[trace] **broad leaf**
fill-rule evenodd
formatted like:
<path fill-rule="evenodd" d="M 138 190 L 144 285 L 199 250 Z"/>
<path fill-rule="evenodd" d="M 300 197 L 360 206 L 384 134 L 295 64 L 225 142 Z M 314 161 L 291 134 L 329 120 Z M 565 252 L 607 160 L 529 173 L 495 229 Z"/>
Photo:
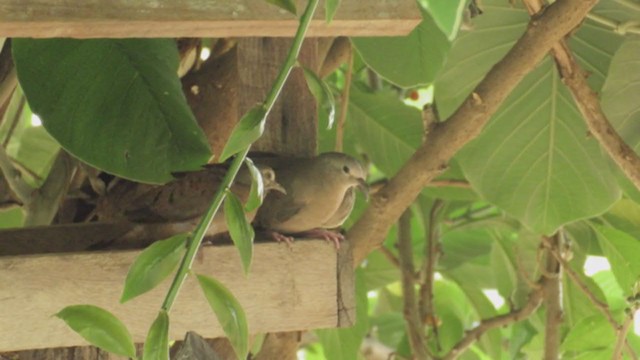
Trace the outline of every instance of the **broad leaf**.
<path fill-rule="evenodd" d="M 326 22 L 329 23 L 332 21 L 338 8 L 340 4 L 341 0 L 325 0 L 325 14 Z"/>
<path fill-rule="evenodd" d="M 245 163 L 251 174 L 252 180 L 249 197 L 244 207 L 246 212 L 250 212 L 258 208 L 261 204 L 264 197 L 264 184 L 263 180 L 262 175 L 251 159 L 245 158 Z"/>
<path fill-rule="evenodd" d="M 412 87 L 431 83 L 442 66 L 447 55 L 450 45 L 445 36 L 428 14 L 423 14 L 423 21 L 408 36 L 400 37 L 352 38 L 352 42 L 366 63 L 384 78 L 401 87 Z"/>
<path fill-rule="evenodd" d="M 455 230 L 444 233 L 441 238 L 442 250 L 443 254 L 438 263 L 444 269 L 451 269 L 481 257 L 487 258 L 487 256 L 492 250 L 492 246 L 496 239 L 485 229 L 470 229 L 466 230 L 462 230 Z"/>
<path fill-rule="evenodd" d="M 248 274 L 251 264 L 254 235 L 254 230 L 247 220 L 242 204 L 235 194 L 230 191 L 228 191 L 224 201 L 224 208 L 225 220 L 231 237 L 235 245 L 239 252 L 245 274 Z"/>
<path fill-rule="evenodd" d="M 266 115 L 266 111 L 263 105 L 257 105 L 246 113 L 241 119 L 235 127 L 218 160 L 222 162 L 229 158 L 231 156 L 243 150 L 260 137 L 264 131 Z"/>
<path fill-rule="evenodd" d="M 143 360 L 165 360 L 169 359 L 169 317 L 166 311 L 161 310 L 152 325 L 149 331 L 144 344 Z"/>
<path fill-rule="evenodd" d="M 294 0 L 265 0 L 269 3 L 279 7 L 293 14 L 294 15 L 298 14 L 297 13 L 295 2 Z"/>
<path fill-rule="evenodd" d="M 600 245 L 605 255 L 611 264 L 611 268 L 623 291 L 627 295 L 632 293 L 634 289 L 634 285 L 640 280 L 640 252 L 640 240 L 629 235 L 622 231 L 606 226 L 592 224 L 593 227 L 598 235 Z"/>
<path fill-rule="evenodd" d="M 131 335 L 124 324 L 109 312 L 101 308 L 91 305 L 75 305 L 66 307 L 54 316 L 66 321 L 67 325 L 91 344 L 109 352 L 123 356 L 135 358 L 136 354 L 135 347 Z"/>
<path fill-rule="evenodd" d="M 368 256 L 362 268 L 362 280 L 365 281 L 368 291 L 378 289 L 391 283 L 399 281 L 400 277 L 400 273 L 398 267 L 394 265 L 379 251 L 375 251 Z"/>
<path fill-rule="evenodd" d="M 39 115 L 46 129 L 70 153 L 91 165 L 125 178 L 152 183 L 163 183 L 172 179 L 171 173 L 197 170 L 208 161 L 211 154 L 206 138 L 198 126 L 185 99 L 180 82 L 176 74 L 179 59 L 175 43 L 173 39 L 97 39 L 85 40 L 63 39 L 16 39 L 11 43 L 19 79 L 33 112 Z"/>
<path fill-rule="evenodd" d="M 319 78 L 314 72 L 304 67 L 304 75 L 309 89 L 318 103 L 319 107 L 327 108 L 328 124 L 329 129 L 333 127 L 335 116 L 335 112 L 336 104 L 335 99 L 331 90 L 324 80 Z"/>
<path fill-rule="evenodd" d="M 248 351 L 248 327 L 245 312 L 237 300 L 226 287 L 213 278 L 202 275 L 197 275 L 198 280 L 208 302 L 230 342 L 236 354 L 239 359 L 246 359 Z"/>
<path fill-rule="evenodd" d="M 585 136 L 586 128 L 569 92 L 563 85 L 552 60 L 547 58 L 528 75 L 510 95 L 478 138 L 469 144 L 459 153 L 458 158 L 468 180 L 479 194 L 525 224 L 530 229 L 537 233 L 551 234 L 565 223 L 603 213 L 619 196 L 620 192 L 613 175 L 608 169 L 608 161 L 603 155 L 596 141 Z M 525 29 L 529 16 L 519 4 L 516 8 L 499 0 L 484 1 L 486 12 L 475 20 L 475 30 L 462 35 L 455 41 L 446 65 L 436 83 L 436 99 L 442 117 L 449 116 L 487 72 L 509 49 Z M 570 45 L 585 68 L 593 73 L 589 80 L 591 86 L 597 90 L 603 83 L 611 56 L 620 44 L 620 38 L 611 31 L 587 22 L 572 38 Z"/>
<path fill-rule="evenodd" d="M 593 350 L 605 348 L 615 343 L 615 334 L 613 329 L 610 324 L 603 315 L 596 315 L 581 319 L 569 332 L 564 339 L 561 345 L 561 350 L 566 351 L 580 351 Z"/>
<path fill-rule="evenodd" d="M 389 94 L 370 94 L 353 87 L 351 91 L 349 106 L 349 119 L 347 126 L 358 142 L 373 162 L 387 176 L 393 176 L 410 157 L 421 143 L 423 129 L 420 111 L 413 108 L 406 106 L 396 97 Z"/>
<path fill-rule="evenodd" d="M 467 0 L 449 0 L 445 1 L 439 0 L 419 0 L 419 2 L 431 15 L 435 22 L 443 33 L 446 34 L 449 40 L 454 40 L 460 27 L 465 9 L 468 2 Z"/>
<path fill-rule="evenodd" d="M 154 288 L 175 270 L 186 250 L 185 244 L 189 234 L 179 234 L 170 238 L 155 242 L 145 249 L 135 260 L 128 272 L 120 302 L 123 303 Z"/>

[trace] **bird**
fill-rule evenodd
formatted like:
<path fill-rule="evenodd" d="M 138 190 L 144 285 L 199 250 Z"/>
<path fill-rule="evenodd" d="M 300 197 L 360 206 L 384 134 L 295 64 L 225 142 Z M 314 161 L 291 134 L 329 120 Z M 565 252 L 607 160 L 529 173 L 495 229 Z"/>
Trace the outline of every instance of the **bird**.
<path fill-rule="evenodd" d="M 209 207 L 215 193 L 218 189 L 227 171 L 227 166 L 220 164 L 206 165 L 201 171 L 176 174 L 176 179 L 164 185 L 150 185 L 121 180 L 112 187 L 105 196 L 98 201 L 96 212 L 99 221 L 117 222 L 124 221 L 133 223 L 156 224 L 170 224 L 167 232 L 172 233 L 187 232 L 192 230 Z M 253 177 L 247 167 L 243 165 L 230 188 L 242 203 L 246 203 L 249 197 Z M 263 178 L 263 196 L 272 190 L 285 192 L 284 188 L 276 181 L 274 169 L 264 165 L 256 165 Z M 215 216 L 206 235 L 212 236 L 229 231 L 221 208 Z M 258 209 L 245 214 L 248 221 L 252 221 Z"/>
<path fill-rule="evenodd" d="M 272 192 L 267 195 L 255 218 L 256 227 L 263 229 L 276 240 L 291 244 L 294 237 L 319 237 L 331 242 L 338 248 L 344 236 L 333 229 L 340 227 L 351 213 L 356 199 L 356 189 L 362 190 L 366 198 L 368 194 L 368 186 L 366 182 L 367 172 L 364 166 L 356 159 L 346 154 L 335 152 L 327 152 L 314 157 L 300 158 L 273 157 L 253 158 L 256 163 L 269 166 L 275 171 L 278 181 L 286 191 L 279 193 Z"/>

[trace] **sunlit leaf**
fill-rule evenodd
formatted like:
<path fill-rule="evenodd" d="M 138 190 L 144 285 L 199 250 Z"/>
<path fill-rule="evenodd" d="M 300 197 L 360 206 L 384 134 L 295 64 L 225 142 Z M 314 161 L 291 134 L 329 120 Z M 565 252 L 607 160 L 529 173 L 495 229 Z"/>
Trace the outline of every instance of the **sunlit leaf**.
<path fill-rule="evenodd" d="M 625 294 L 630 294 L 633 290 L 635 285 L 640 279 L 640 248 L 640 239 L 635 238 L 617 229 L 592 223 L 592 225 L 598 235 L 600 245 L 605 255 L 611 264 L 611 268 L 622 289 Z"/>
<path fill-rule="evenodd" d="M 246 212 L 250 212 L 258 208 L 261 204 L 264 197 L 264 184 L 263 180 L 262 175 L 251 159 L 245 158 L 245 163 L 251 174 L 252 180 L 249 197 L 244 207 Z"/>
<path fill-rule="evenodd" d="M 175 270 L 182 256 L 186 250 L 185 243 L 189 235 L 187 234 L 179 234 L 167 239 L 155 242 L 145 249 L 135 260 L 128 272 L 120 302 L 123 303 L 154 288 Z"/>
<path fill-rule="evenodd" d="M 298 14 L 297 13 L 295 2 L 294 0 L 265 0 L 269 3 L 279 7 L 293 14 L 294 15 Z"/>
<path fill-rule="evenodd" d="M 210 306 L 214 312 L 219 322 L 230 342 L 236 354 L 239 359 L 246 359 L 248 351 L 248 327 L 245 312 L 239 303 L 227 288 L 215 279 L 202 275 L 198 275 L 197 278 Z"/>
<path fill-rule="evenodd" d="M 225 218 L 230 235 L 235 245 L 239 252 L 245 274 L 249 272 L 252 256 L 254 235 L 254 231 L 247 219 L 242 204 L 235 194 L 229 191 L 228 190 L 224 203 L 224 210 Z"/>
<path fill-rule="evenodd" d="M 73 305 L 65 308 L 55 315 L 66 322 L 68 326 L 81 336 L 91 344 L 112 353 L 133 358 L 137 355 L 131 335 L 124 324 L 108 311 L 93 305 Z"/>
<path fill-rule="evenodd" d="M 241 119 L 235 127 L 220 156 L 218 160 L 222 162 L 244 149 L 261 136 L 264 131 L 266 114 L 265 109 L 263 105 L 258 105 L 247 112 Z"/>
<path fill-rule="evenodd" d="M 571 329 L 562 342 L 561 347 L 562 351 L 581 351 L 601 349 L 609 346 L 615 343 L 615 334 L 611 325 L 603 315 L 596 315 L 585 318 L 580 321 Z"/>
<path fill-rule="evenodd" d="M 39 115 L 46 130 L 71 154 L 96 167 L 125 178 L 152 183 L 163 183 L 172 179 L 171 173 L 198 170 L 211 156 L 208 143 L 187 103 L 177 73 L 179 58 L 174 39 L 13 39 L 12 50 L 19 79 L 33 112 Z"/>
<path fill-rule="evenodd" d="M 152 325 L 145 340 L 142 360 L 165 360 L 169 359 L 169 317 L 166 311 L 161 310 Z"/>
<path fill-rule="evenodd" d="M 325 0 L 325 14 L 326 22 L 329 23 L 333 20 L 335 14 L 340 4 L 341 0 Z"/>
<path fill-rule="evenodd" d="M 468 2 L 467 0 L 449 0 L 445 1 L 439 0 L 419 0 L 419 2 L 431 15 L 431 16 L 442 32 L 446 34 L 449 40 L 453 40 L 456 36 L 460 27 L 465 9 Z"/>

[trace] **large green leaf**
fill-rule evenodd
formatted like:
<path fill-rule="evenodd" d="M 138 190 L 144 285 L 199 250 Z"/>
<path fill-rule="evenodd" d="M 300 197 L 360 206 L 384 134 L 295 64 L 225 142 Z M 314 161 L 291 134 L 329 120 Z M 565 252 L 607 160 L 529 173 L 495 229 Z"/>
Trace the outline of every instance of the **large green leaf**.
<path fill-rule="evenodd" d="M 242 204 L 236 195 L 230 191 L 227 191 L 227 195 L 224 201 L 224 214 L 226 223 L 231 237 L 237 249 L 238 249 L 245 274 L 248 274 L 251 265 L 254 235 L 254 230 L 247 220 Z"/>
<path fill-rule="evenodd" d="M 460 27 L 465 9 L 468 2 L 467 0 L 449 0 L 445 1 L 439 0 L 419 0 L 419 2 L 431 15 L 442 32 L 446 34 L 449 40 L 453 40 L 456 36 Z"/>
<path fill-rule="evenodd" d="M 611 265 L 611 269 L 624 293 L 627 295 L 632 293 L 634 289 L 634 285 L 640 280 L 640 252 L 640 239 L 634 237 L 620 230 L 606 226 L 594 224 L 593 226 L 598 236 L 601 248 Z"/>
<path fill-rule="evenodd" d="M 428 14 L 423 14 L 423 21 L 408 35 L 404 37 L 368 38 L 351 38 L 354 46 L 367 64 L 383 77 L 391 82 L 403 87 L 411 87 L 419 85 L 425 85 L 431 83 L 442 66 L 447 55 L 450 45 L 446 37 Z"/>
<path fill-rule="evenodd" d="M 202 275 L 197 275 L 198 280 L 208 302 L 230 342 L 236 354 L 239 359 L 246 359 L 248 352 L 248 326 L 245 313 L 239 302 L 223 284 L 216 280 L 210 277 Z"/>
<path fill-rule="evenodd" d="M 441 240 L 443 254 L 439 261 L 439 266 L 445 269 L 451 269 L 474 260 L 479 257 L 486 257 L 491 252 L 492 246 L 495 240 L 493 236 L 485 229 L 464 229 L 460 230 L 455 230 L 447 232 L 442 235 Z"/>
<path fill-rule="evenodd" d="M 615 179 L 596 141 L 585 136 L 587 130 L 569 92 L 563 85 L 552 60 L 548 57 L 528 75 L 510 95 L 478 138 L 466 146 L 458 156 L 466 177 L 481 196 L 500 207 L 536 233 L 550 234 L 564 224 L 604 212 L 620 195 Z M 520 7 L 516 8 L 505 2 L 492 0 L 484 3 L 487 12 L 476 20 L 476 30 L 460 36 L 454 44 L 446 65 L 436 83 L 436 100 L 443 116 L 449 116 L 490 68 L 504 55 L 524 30 L 528 20 L 527 12 Z M 581 64 L 593 74 L 588 81 L 596 91 L 602 86 L 611 56 L 620 44 L 620 37 L 607 30 L 588 22 L 572 38 L 570 44 Z"/>
<path fill-rule="evenodd" d="M 101 308 L 91 305 L 73 305 L 65 308 L 55 315 L 64 321 L 76 332 L 93 345 L 112 353 L 133 358 L 137 355 L 131 335 L 124 324 L 109 312 Z"/>
<path fill-rule="evenodd" d="M 174 39 L 98 39 L 84 40 L 62 39 L 15 39 L 11 44 L 20 82 L 33 111 L 39 115 L 46 129 L 67 151 L 91 165 L 125 178 L 152 183 L 163 183 L 172 179 L 171 172 L 198 170 L 211 157 L 209 146 L 186 101 L 176 71 L 179 61 Z"/>
<path fill-rule="evenodd" d="M 161 310 L 152 325 L 149 331 L 144 344 L 143 360 L 165 360 L 169 359 L 169 317 L 166 311 Z"/>
<path fill-rule="evenodd" d="M 261 104 L 249 110 L 240 120 L 236 125 L 224 148 L 218 160 L 222 162 L 247 147 L 261 136 L 264 131 L 266 118 L 266 108 Z"/>
<path fill-rule="evenodd" d="M 353 133 L 356 140 L 378 168 L 388 176 L 394 175 L 409 158 L 421 142 L 423 131 L 421 116 L 417 109 L 406 106 L 396 97 L 388 93 L 371 94 L 352 87 L 349 105 L 349 120 L 347 124 L 349 132 Z"/>
<path fill-rule="evenodd" d="M 615 342 L 615 333 L 609 322 L 601 315 L 595 315 L 583 319 L 574 326 L 563 340 L 561 347 L 562 351 L 581 351 L 601 349 L 609 346 Z"/>
<path fill-rule="evenodd" d="M 154 288 L 175 270 L 182 256 L 186 250 L 185 243 L 189 234 L 179 234 L 167 239 L 155 242 L 144 250 L 135 260 L 128 272 L 120 302 L 123 303 Z"/>

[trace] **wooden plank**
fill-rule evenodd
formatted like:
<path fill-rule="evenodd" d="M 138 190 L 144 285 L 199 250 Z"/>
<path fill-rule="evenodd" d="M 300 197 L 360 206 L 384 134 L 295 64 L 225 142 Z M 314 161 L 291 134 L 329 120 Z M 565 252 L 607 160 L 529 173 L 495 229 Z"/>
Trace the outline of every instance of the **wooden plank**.
<path fill-rule="evenodd" d="M 0 351 L 83 345 L 85 341 L 66 326 L 63 321 L 51 316 L 67 305 L 78 304 L 93 304 L 110 310 L 126 323 L 136 342 L 142 342 L 160 306 L 169 282 L 125 304 L 118 303 L 127 270 L 139 252 L 127 251 L 0 257 Z M 202 249 L 194 267 L 196 273 L 211 275 L 223 282 L 237 297 L 247 313 L 251 333 L 301 330 L 352 325 L 355 317 L 352 258 L 348 242 L 337 253 L 333 245 L 321 240 L 300 240 L 290 247 L 273 242 L 256 244 L 251 272 L 248 277 L 244 276 L 236 249 L 231 246 L 209 246 Z M 184 284 L 171 316 L 171 339 L 181 340 L 187 331 L 192 330 L 205 337 L 223 336 L 222 331 L 193 277 Z"/>
<path fill-rule="evenodd" d="M 62 37 L 85 38 L 172 37 L 244 37 L 251 36 L 274 37 L 292 37 L 297 26 L 297 19 L 293 15 L 262 0 L 228 0 L 224 1 L 194 0 L 177 1 L 173 0 L 139 1 L 105 0 L 0 0 L 0 37 L 34 37 L 39 38 Z M 324 20 L 324 11 L 321 6 L 310 27 L 308 35 L 313 37 L 328 36 L 387 36 L 408 34 L 422 19 L 414 0 L 378 0 L 374 1 L 343 0 L 333 22 L 328 25 Z M 299 13 L 307 2 L 300 0 L 298 6 Z"/>

